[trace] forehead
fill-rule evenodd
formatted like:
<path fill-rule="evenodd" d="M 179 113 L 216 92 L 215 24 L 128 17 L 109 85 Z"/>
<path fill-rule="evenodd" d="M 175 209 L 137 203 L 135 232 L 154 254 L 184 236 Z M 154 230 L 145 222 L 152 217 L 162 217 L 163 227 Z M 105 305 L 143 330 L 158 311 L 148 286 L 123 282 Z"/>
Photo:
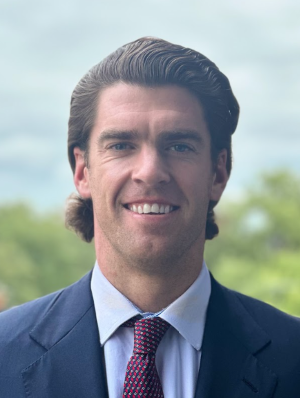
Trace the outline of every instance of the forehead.
<path fill-rule="evenodd" d="M 206 131 L 207 129 L 202 107 L 196 96 L 186 89 L 180 86 L 172 85 L 150 87 L 121 83 L 108 87 L 100 92 L 95 123 L 94 127 L 100 134 L 102 130 L 113 129 L 134 129 L 147 131 L 174 130 L 178 130 L 183 129 L 187 130 Z"/>

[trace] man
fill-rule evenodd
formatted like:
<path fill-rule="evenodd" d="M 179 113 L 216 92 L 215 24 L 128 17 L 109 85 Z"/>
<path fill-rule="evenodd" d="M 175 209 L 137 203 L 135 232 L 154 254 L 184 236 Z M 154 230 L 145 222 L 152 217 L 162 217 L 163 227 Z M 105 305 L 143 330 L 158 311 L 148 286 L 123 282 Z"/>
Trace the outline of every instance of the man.
<path fill-rule="evenodd" d="M 195 51 L 157 39 L 142 38 L 119 49 L 90 70 L 80 81 L 72 95 L 68 139 L 69 157 L 79 195 L 71 198 L 67 212 L 67 224 L 86 241 L 94 240 L 97 261 L 92 273 L 66 289 L 3 313 L 0 318 L 1 366 L 0 398 L 101 397 L 231 398 L 297 398 L 300 394 L 300 321 L 258 301 L 228 290 L 217 283 L 209 273 L 203 260 L 204 242 L 218 233 L 213 211 L 225 188 L 231 169 L 231 136 L 237 126 L 239 107 L 227 79 L 211 61 Z"/>

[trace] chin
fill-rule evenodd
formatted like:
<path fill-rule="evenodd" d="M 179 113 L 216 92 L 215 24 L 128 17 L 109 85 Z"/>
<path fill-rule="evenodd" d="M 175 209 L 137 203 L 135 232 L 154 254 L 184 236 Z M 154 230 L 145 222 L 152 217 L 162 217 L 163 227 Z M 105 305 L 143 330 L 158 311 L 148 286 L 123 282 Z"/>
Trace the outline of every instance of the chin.
<path fill-rule="evenodd" d="M 135 252 L 131 251 L 131 252 L 124 256 L 124 258 L 128 257 L 127 258 L 134 268 L 138 269 L 142 272 L 145 272 L 151 274 L 160 274 L 168 272 L 173 269 L 178 261 L 183 256 L 178 253 L 175 253 L 174 248 L 152 248 L 152 250 L 146 249 L 142 245 L 142 250 L 138 250 Z"/>

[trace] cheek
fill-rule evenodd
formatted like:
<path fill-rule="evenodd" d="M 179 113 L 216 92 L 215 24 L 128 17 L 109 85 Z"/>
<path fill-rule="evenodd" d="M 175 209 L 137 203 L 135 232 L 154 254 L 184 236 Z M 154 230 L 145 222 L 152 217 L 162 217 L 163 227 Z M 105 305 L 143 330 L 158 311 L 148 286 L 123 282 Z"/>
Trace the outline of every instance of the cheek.
<path fill-rule="evenodd" d="M 123 166 L 123 168 L 117 167 L 111 163 L 109 164 L 105 164 L 98 168 L 97 173 L 93 173 L 90 177 L 90 185 L 92 197 L 103 203 L 106 202 L 108 206 L 110 204 L 114 204 L 118 197 L 120 193 L 124 188 L 128 182 L 128 173 Z"/>
<path fill-rule="evenodd" d="M 186 174 L 186 178 L 181 180 L 181 188 L 188 200 L 193 203 L 195 207 L 206 207 L 210 199 L 211 192 L 212 186 L 212 177 L 206 175 L 200 174 L 202 173 L 198 171 L 190 175 Z"/>
<path fill-rule="evenodd" d="M 198 191 L 206 191 L 208 187 L 211 183 L 212 178 L 207 171 L 202 168 L 198 165 L 192 165 L 193 167 L 190 167 L 191 165 L 183 164 L 174 171 L 174 176 L 182 187 L 187 190 L 194 193 Z"/>

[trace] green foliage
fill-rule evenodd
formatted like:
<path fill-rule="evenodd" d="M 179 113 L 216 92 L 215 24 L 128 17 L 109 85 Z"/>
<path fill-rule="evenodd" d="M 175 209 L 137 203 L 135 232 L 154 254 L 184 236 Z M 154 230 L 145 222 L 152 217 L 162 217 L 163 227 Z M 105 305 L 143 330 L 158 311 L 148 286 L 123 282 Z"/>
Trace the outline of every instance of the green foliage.
<path fill-rule="evenodd" d="M 228 203 L 222 207 L 218 218 L 220 229 L 220 235 L 212 242 L 207 242 L 205 256 L 207 262 L 216 278 L 227 286 L 246 294 L 260 299 L 294 315 L 300 315 L 300 179 L 284 171 L 276 173 L 263 175 L 259 180 L 256 187 L 250 189 L 242 200 L 235 203 Z"/>
<path fill-rule="evenodd" d="M 1 286 L 6 286 L 5 290 L 9 297 L 9 305 L 15 305 L 27 301 L 61 288 L 75 281 L 92 268 L 95 258 L 93 246 L 80 241 L 78 237 L 64 228 L 62 217 L 58 214 L 36 215 L 31 208 L 21 205 L 3 206 L 0 210 L 0 278 Z"/>

